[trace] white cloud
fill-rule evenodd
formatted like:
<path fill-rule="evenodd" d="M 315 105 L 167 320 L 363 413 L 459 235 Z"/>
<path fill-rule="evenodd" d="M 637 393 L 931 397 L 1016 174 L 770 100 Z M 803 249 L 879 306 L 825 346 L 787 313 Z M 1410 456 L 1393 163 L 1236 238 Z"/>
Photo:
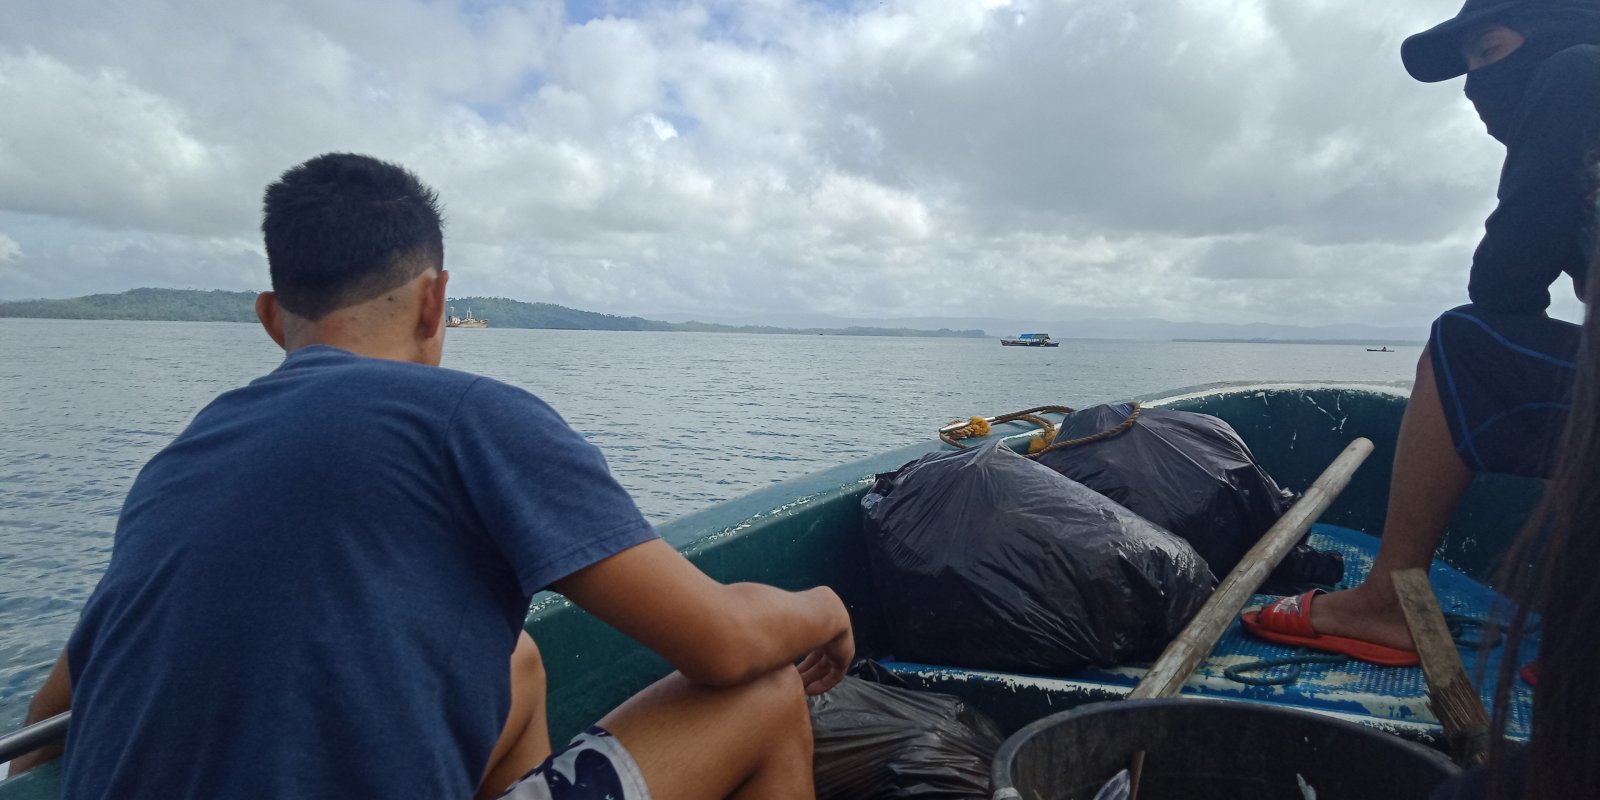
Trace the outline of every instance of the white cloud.
<path fill-rule="evenodd" d="M 21 246 L 13 239 L 3 233 L 0 233 L 0 263 L 16 260 L 22 256 L 23 252 Z"/>
<path fill-rule="evenodd" d="M 49 55 L 27 50 L 0 54 L 0 107 L 7 108 L 0 149 L 0 189 L 7 209 L 131 225 L 164 225 L 176 211 L 204 216 L 210 201 L 225 200 L 221 152 L 198 139 L 185 112 L 166 99 L 132 84 L 128 76 L 107 68 L 78 70 Z"/>
<path fill-rule="evenodd" d="M 1378 2 L 986 0 L 890 0 L 841 8 L 791 0 L 621 4 L 608 16 L 568 20 L 560 2 L 249 2 L 197 5 L 155 1 L 13 0 L 0 48 L 0 216 L 27 249 L 6 267 L 32 294 L 57 295 L 175 281 L 223 287 L 266 282 L 255 235 L 259 190 L 280 171 L 315 153 L 350 149 L 404 162 L 440 189 L 448 209 L 452 289 L 631 313 L 744 314 L 793 310 L 854 316 L 1017 315 L 1044 318 L 1089 307 L 1121 314 L 1252 321 L 1417 323 L 1462 300 L 1473 239 L 1491 205 L 1499 154 L 1455 89 L 1412 83 L 1397 63 L 1399 40 L 1455 11 Z M 63 230 L 94 246 L 67 247 Z"/>

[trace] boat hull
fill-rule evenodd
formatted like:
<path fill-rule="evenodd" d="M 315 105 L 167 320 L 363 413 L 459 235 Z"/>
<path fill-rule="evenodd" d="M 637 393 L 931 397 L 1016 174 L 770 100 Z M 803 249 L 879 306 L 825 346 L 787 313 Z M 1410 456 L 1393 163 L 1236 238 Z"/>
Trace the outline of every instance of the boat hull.
<path fill-rule="evenodd" d="M 821 584 L 832 586 L 851 610 L 861 655 L 885 659 L 893 655 L 868 562 L 860 503 L 874 476 L 943 446 L 930 441 L 793 481 L 673 521 L 659 531 L 713 577 L 725 581 L 756 580 L 795 590 Z M 1231 423 L 1269 472 L 1285 487 L 1304 490 L 1351 440 L 1362 435 L 1374 441 L 1377 449 L 1323 518 L 1324 523 L 1353 531 L 1381 531 L 1395 445 L 1406 391 L 1401 385 L 1347 384 L 1278 385 L 1215 385 L 1140 399 L 1147 405 L 1213 414 Z M 577 732 L 631 694 L 669 670 L 665 662 L 556 596 L 545 596 L 536 602 L 527 627 L 541 643 L 550 672 L 550 727 L 557 738 Z M 1463 498 L 1439 553 L 1466 580 L 1483 581 L 1537 500 L 1540 482 L 1504 476 L 1481 476 Z M 1007 730 L 1072 705 L 1123 696 L 1143 671 L 1132 666 L 1116 681 L 1093 677 L 1036 679 L 997 672 L 995 681 L 927 681 L 929 687 L 961 694 L 997 718 Z M 1439 731 L 1418 695 L 1382 708 L 1378 701 L 1334 713 L 1422 740 L 1437 740 Z M 990 439 L 1011 437 L 1019 449 L 1032 429 L 1018 424 L 998 427 Z M 596 663 L 614 665 L 608 674 L 595 671 Z M 1187 693 L 1208 694 L 1191 686 Z"/>
<path fill-rule="evenodd" d="M 659 526 L 660 534 L 712 577 L 725 582 L 758 581 L 794 590 L 825 584 L 837 590 L 852 614 L 860 655 L 892 661 L 893 655 L 869 566 L 860 503 L 874 476 L 944 446 L 931 440 L 773 486 Z M 1395 443 L 1405 402 L 1405 386 L 1327 383 L 1262 385 L 1218 384 L 1138 399 L 1147 405 L 1213 414 L 1231 423 L 1267 470 L 1285 487 L 1303 490 L 1354 437 L 1366 436 L 1377 449 L 1323 518 L 1323 523 L 1352 531 L 1381 531 Z M 562 742 L 671 669 L 661 658 L 554 594 L 537 596 L 525 627 L 539 643 L 548 672 L 550 733 Z M 897 670 L 927 687 L 959 694 L 997 719 L 1008 732 L 1066 707 L 1123 696 L 1143 672 L 1138 665 L 1061 677 L 1020 676 L 931 665 L 896 665 Z M 1539 481 L 1483 475 L 1465 493 L 1439 553 L 1464 582 L 1483 581 L 1537 499 Z M 1404 686 L 1405 697 L 1370 696 L 1354 703 L 1335 698 L 1321 705 L 1271 689 L 1242 695 L 1258 703 L 1279 701 L 1379 727 L 1418 740 L 1438 742 L 1440 733 L 1413 682 Z M 57 796 L 57 768 L 50 765 L 0 786 L 0 800 Z M 1219 664 L 1213 655 L 1184 694 L 1203 696 L 1220 693 L 1210 685 Z M 1031 429 L 1016 423 L 997 427 L 990 437 L 1021 449 Z M 1096 399 L 1067 396 L 1041 399 L 1076 404 Z M 932 409 L 930 413 L 968 413 L 974 409 Z"/>

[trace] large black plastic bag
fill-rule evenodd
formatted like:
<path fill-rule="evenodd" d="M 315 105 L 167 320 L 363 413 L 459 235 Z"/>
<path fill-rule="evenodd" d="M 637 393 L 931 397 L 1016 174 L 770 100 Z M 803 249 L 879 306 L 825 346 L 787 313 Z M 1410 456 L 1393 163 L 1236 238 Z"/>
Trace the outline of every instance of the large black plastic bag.
<path fill-rule="evenodd" d="M 993 722 L 959 698 L 944 694 L 912 691 L 851 676 L 825 694 L 810 699 L 814 745 L 814 779 L 817 800 L 874 800 L 896 798 L 988 800 L 990 793 L 990 767 L 1003 736 Z"/>
<path fill-rule="evenodd" d="M 1207 599 L 1216 582 L 1206 565 L 1186 543 L 1091 490 L 1000 445 L 931 454 L 880 478 L 865 499 L 869 552 L 898 658 L 949 665 L 1061 675 L 1091 663 L 1109 667 L 1132 660 L 1153 658 Z"/>
<path fill-rule="evenodd" d="M 1225 576 L 1291 505 L 1294 496 L 1281 488 L 1256 462 L 1248 448 L 1228 423 L 1209 415 L 1146 407 L 1130 430 L 1100 441 L 1047 452 L 1039 462 L 1100 493 L 1190 543 L 1217 576 Z M 1055 437 L 1056 442 L 1087 436 L 1116 426 L 1128 418 L 1133 408 L 1126 404 L 1090 407 L 1067 416 Z M 1302 544 L 1299 552 L 1286 559 L 1286 567 L 1315 570 L 1317 566 L 1306 563 L 1312 552 Z M 1332 572 L 1304 575 L 1319 582 L 1337 583 L 1342 575 L 1342 559 Z"/>

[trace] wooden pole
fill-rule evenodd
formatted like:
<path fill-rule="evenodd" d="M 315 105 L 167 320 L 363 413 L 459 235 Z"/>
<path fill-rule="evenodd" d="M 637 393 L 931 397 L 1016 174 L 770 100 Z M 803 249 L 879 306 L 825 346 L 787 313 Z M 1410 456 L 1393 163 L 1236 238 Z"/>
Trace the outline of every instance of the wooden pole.
<path fill-rule="evenodd" d="M 1415 568 L 1395 571 L 1392 580 L 1428 684 L 1429 704 L 1440 721 L 1452 751 L 1463 766 L 1477 766 L 1487 763 L 1490 719 L 1467 674 L 1425 570 Z"/>
<path fill-rule="evenodd" d="M 1373 450 L 1372 441 L 1358 437 L 1330 464 L 1294 506 L 1279 519 L 1245 555 L 1180 634 L 1170 643 L 1140 682 L 1127 697 L 1132 700 L 1176 696 L 1194 668 L 1210 654 L 1217 641 L 1270 574 L 1347 485 L 1352 475 Z M 1141 750 L 1134 756 L 1130 770 L 1131 784 L 1130 800 L 1137 800 L 1145 752 Z"/>

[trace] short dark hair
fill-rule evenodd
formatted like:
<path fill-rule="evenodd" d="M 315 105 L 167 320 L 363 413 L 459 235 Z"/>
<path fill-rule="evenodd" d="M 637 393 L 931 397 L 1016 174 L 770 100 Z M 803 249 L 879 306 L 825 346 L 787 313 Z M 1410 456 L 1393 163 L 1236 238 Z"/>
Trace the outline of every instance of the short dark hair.
<path fill-rule="evenodd" d="M 318 156 L 287 171 L 264 191 L 262 226 L 272 286 L 283 309 L 315 321 L 336 309 L 370 300 L 409 281 L 429 268 L 443 268 L 442 220 L 436 193 L 405 168 L 363 155 L 332 153 Z"/>

